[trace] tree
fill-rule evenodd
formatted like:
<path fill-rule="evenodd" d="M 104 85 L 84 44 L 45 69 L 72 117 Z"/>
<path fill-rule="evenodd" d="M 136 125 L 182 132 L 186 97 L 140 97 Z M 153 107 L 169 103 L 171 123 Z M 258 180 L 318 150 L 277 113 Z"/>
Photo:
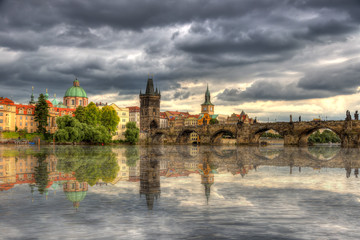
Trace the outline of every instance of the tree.
<path fill-rule="evenodd" d="M 76 109 L 75 113 L 75 117 L 78 121 L 79 120 L 80 123 L 85 123 L 86 119 L 86 111 L 84 107 L 82 106 L 78 106 Z"/>
<path fill-rule="evenodd" d="M 130 167 L 132 167 L 136 166 L 136 162 L 140 159 L 138 146 L 130 146 L 126 149 L 125 154 L 127 160 L 126 161 L 126 165 Z"/>
<path fill-rule="evenodd" d="M 34 175 L 35 179 L 36 185 L 38 188 L 39 193 L 42 194 L 44 193 L 48 184 L 49 180 L 48 163 L 46 162 L 47 154 L 45 153 L 38 153 L 34 156 L 37 158 L 38 162 L 38 166 L 35 167 Z"/>
<path fill-rule="evenodd" d="M 116 177 L 119 171 L 119 166 L 117 162 L 116 154 L 112 150 L 110 147 L 104 147 L 99 150 L 98 148 L 77 146 L 76 147 L 70 146 L 64 146 L 60 148 L 57 148 L 55 154 L 58 160 L 57 169 L 66 173 L 75 173 L 76 181 L 83 182 L 87 182 L 91 186 L 95 185 L 100 179 L 106 182 L 112 182 Z"/>
<path fill-rule="evenodd" d="M 79 142 L 100 143 L 109 143 L 111 140 L 111 135 L 103 125 L 97 126 L 90 126 L 85 123 L 81 123 L 75 118 L 74 118 L 67 115 L 60 117 L 56 120 L 58 127 L 58 129 L 55 134 L 55 140 L 59 142 Z"/>
<path fill-rule="evenodd" d="M 218 124 L 220 122 L 216 119 L 210 119 L 209 123 L 212 125 L 214 124 Z"/>
<path fill-rule="evenodd" d="M 101 123 L 109 132 L 110 133 L 114 133 L 116 130 L 119 123 L 120 119 L 117 114 L 117 113 L 113 107 L 111 106 L 104 106 L 101 110 Z"/>
<path fill-rule="evenodd" d="M 101 116 L 100 111 L 96 105 L 92 102 L 86 107 L 85 108 L 85 123 L 91 126 L 97 126 L 99 123 L 100 125 L 100 120 Z"/>
<path fill-rule="evenodd" d="M 129 144 L 134 144 L 138 141 L 139 137 L 139 130 L 136 126 L 136 123 L 134 122 L 128 122 L 126 125 L 125 137 L 127 142 L 131 143 Z"/>
<path fill-rule="evenodd" d="M 35 110 L 34 116 L 35 114 L 35 120 L 38 124 L 37 132 L 44 134 L 46 133 L 46 126 L 48 126 L 48 117 L 50 116 L 49 113 L 49 107 L 45 97 L 43 94 L 40 94 L 38 100 L 38 101 L 36 105 Z"/>

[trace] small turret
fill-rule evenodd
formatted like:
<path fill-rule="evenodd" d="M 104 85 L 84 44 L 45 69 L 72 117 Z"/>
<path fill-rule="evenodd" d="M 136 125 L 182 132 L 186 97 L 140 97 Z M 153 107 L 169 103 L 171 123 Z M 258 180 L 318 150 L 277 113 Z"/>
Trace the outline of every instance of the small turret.
<path fill-rule="evenodd" d="M 33 91 L 34 93 L 34 88 L 32 85 L 32 89 L 31 100 L 30 98 L 29 104 L 35 104 L 34 95 Z"/>

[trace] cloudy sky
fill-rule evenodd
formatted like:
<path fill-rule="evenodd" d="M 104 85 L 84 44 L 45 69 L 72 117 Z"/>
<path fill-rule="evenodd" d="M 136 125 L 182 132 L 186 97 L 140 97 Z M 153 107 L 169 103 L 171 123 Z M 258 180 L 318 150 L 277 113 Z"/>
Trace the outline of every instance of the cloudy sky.
<path fill-rule="evenodd" d="M 17 102 L 27 102 L 31 93 L 31 86 L 35 87 L 36 95 L 48 88 L 50 96 L 56 93 L 60 99 L 77 76 L 91 101 L 114 102 L 121 106 L 138 105 L 138 96 L 140 89 L 144 90 L 148 74 L 154 74 L 155 82 L 162 92 L 161 110 L 185 110 L 198 114 L 207 83 L 211 91 L 216 113 L 230 114 L 244 110 L 251 116 L 263 120 L 288 120 L 289 113 L 296 117 L 301 114 L 304 120 L 320 116 L 329 119 L 344 119 L 346 109 L 353 111 L 360 109 L 360 99 L 358 91 L 360 84 L 360 2 L 356 0 L 300 0 L 296 1 L 268 0 L 233 0 L 219 1 L 157 0 L 149 1 L 131 0 L 127 1 L 113 0 L 81 1 L 77 0 L 41 1 L 2 0 L 0 4 L 0 96 L 10 97 Z"/>

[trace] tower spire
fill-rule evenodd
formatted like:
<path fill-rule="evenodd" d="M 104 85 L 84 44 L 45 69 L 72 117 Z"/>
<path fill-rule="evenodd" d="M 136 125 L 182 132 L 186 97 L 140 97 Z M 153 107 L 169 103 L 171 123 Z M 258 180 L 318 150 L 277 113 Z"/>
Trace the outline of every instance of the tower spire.
<path fill-rule="evenodd" d="M 31 98 L 29 104 L 35 104 L 34 95 L 33 91 L 34 93 L 34 86 L 32 86 L 32 91 Z"/>

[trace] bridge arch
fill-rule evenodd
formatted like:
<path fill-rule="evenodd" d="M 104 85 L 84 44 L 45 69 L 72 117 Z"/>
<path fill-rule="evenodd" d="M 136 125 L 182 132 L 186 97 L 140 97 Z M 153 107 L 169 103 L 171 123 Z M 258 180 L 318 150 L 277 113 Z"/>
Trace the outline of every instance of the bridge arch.
<path fill-rule="evenodd" d="M 262 135 L 263 134 L 267 132 L 273 130 L 271 131 L 275 131 L 278 135 L 280 135 L 283 140 L 284 138 L 284 134 L 283 132 L 278 130 L 277 128 L 269 127 L 266 126 L 266 127 L 259 129 L 254 133 L 252 138 L 251 141 L 252 144 L 259 144 L 260 142 L 260 138 Z"/>
<path fill-rule="evenodd" d="M 340 133 L 339 133 L 337 129 L 330 127 L 332 126 L 323 125 L 319 125 L 317 126 L 312 127 L 308 129 L 307 129 L 300 133 L 299 138 L 299 146 L 307 146 L 308 144 L 308 139 L 310 135 L 317 131 L 322 129 L 329 130 L 333 132 L 340 138 L 340 139 L 342 143 L 342 137 Z"/>
<path fill-rule="evenodd" d="M 189 143 L 195 143 L 197 144 L 201 142 L 200 139 L 201 136 L 198 131 L 188 128 L 190 129 L 185 129 L 181 131 L 178 135 L 177 140 L 176 138 L 176 143 L 184 144 Z M 192 133 L 196 133 L 192 136 L 191 135 Z"/>
<path fill-rule="evenodd" d="M 213 134 L 212 134 L 210 139 L 210 143 L 220 143 L 221 139 L 224 135 L 227 135 L 231 137 L 232 138 L 236 138 L 236 132 L 235 132 L 231 130 L 227 129 L 223 128 L 225 129 L 221 129 L 217 131 Z"/>
<path fill-rule="evenodd" d="M 163 144 L 166 140 L 166 134 L 163 132 L 154 132 L 156 133 L 152 134 L 151 139 L 151 143 L 154 144 Z"/>

